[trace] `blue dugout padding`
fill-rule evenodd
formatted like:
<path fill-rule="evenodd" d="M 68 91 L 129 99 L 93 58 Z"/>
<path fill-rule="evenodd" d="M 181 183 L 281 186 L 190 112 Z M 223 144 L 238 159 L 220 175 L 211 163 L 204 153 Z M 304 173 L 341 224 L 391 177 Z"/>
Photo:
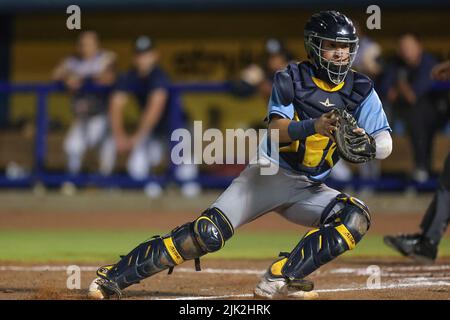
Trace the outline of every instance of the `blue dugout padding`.
<path fill-rule="evenodd" d="M 71 182 L 79 187 L 94 186 L 105 188 L 142 188 L 149 182 L 156 182 L 164 186 L 170 183 L 179 183 L 174 176 L 174 166 L 171 162 L 166 173 L 159 176 L 149 176 L 147 180 L 137 181 L 124 174 L 114 174 L 110 176 L 102 176 L 98 174 L 80 174 L 75 176 L 63 173 L 54 173 L 47 171 L 45 167 L 47 151 L 48 117 L 48 99 L 50 94 L 57 92 L 64 92 L 63 85 L 55 83 L 0 83 L 0 93 L 33 93 L 37 95 L 36 111 L 36 133 L 34 138 L 33 161 L 33 168 L 28 176 L 18 179 L 9 179 L 4 175 L 0 175 L 0 188 L 29 188 L 38 183 L 42 184 L 48 187 L 59 187 L 65 182 Z M 170 131 L 184 127 L 182 112 L 183 107 L 181 98 L 184 93 L 230 93 L 230 84 L 226 83 L 193 83 L 173 84 L 170 88 Z M 332 180 L 327 180 L 327 184 L 334 188 L 343 189 L 349 187 L 357 190 L 368 187 L 376 190 L 391 191 L 401 191 L 411 187 L 421 191 L 430 191 L 436 188 L 438 182 L 434 178 L 424 183 L 412 182 L 400 177 L 384 177 L 375 181 L 367 181 L 356 178 L 348 182 L 343 182 Z M 204 188 L 226 188 L 235 176 L 220 176 L 209 174 L 200 174 L 197 179 Z M 435 90 L 450 90 L 450 82 L 436 83 Z M 104 91 L 110 88 L 91 86 L 86 89 L 93 91 Z M 170 149 L 177 143 L 170 141 Z"/>

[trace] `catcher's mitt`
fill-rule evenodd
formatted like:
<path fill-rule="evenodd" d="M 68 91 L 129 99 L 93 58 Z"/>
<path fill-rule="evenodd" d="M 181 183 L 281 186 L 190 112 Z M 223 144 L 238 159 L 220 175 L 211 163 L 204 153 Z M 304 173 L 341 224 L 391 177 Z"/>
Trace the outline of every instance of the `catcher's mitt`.
<path fill-rule="evenodd" d="M 374 159 L 376 148 L 375 141 L 373 137 L 366 133 L 359 133 L 352 131 L 358 127 L 357 122 L 353 116 L 343 109 L 336 109 L 334 111 L 338 118 L 336 126 L 337 128 L 334 132 L 335 143 L 336 143 L 338 152 L 341 158 L 352 163 L 363 163 Z"/>

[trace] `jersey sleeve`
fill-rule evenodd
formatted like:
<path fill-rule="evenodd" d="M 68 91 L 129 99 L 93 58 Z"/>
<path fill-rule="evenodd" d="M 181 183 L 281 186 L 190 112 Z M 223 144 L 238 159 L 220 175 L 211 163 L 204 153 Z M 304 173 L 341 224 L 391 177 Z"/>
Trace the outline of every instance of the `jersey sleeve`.
<path fill-rule="evenodd" d="M 268 117 L 270 120 L 270 116 L 275 114 L 280 116 L 284 118 L 287 118 L 292 120 L 294 117 L 294 107 L 292 103 L 290 105 L 286 106 L 282 105 L 278 96 L 275 89 L 273 87 L 272 90 L 271 96 L 269 100 L 268 107 Z"/>
<path fill-rule="evenodd" d="M 168 90 L 170 85 L 170 82 L 168 77 L 162 70 L 158 68 L 153 73 L 149 80 L 147 88 L 148 92 L 155 91 L 153 90 L 159 89 L 163 89 Z"/>
<path fill-rule="evenodd" d="M 383 109 L 381 101 L 378 96 L 378 95 L 373 88 L 371 92 L 368 96 L 362 103 L 355 113 L 355 117 L 357 121 L 359 127 L 363 128 L 368 134 L 373 135 L 384 130 L 391 131 L 386 115 Z"/>
<path fill-rule="evenodd" d="M 114 86 L 114 91 L 118 91 L 129 92 L 131 91 L 130 78 L 128 73 L 122 73 L 118 78 Z"/>

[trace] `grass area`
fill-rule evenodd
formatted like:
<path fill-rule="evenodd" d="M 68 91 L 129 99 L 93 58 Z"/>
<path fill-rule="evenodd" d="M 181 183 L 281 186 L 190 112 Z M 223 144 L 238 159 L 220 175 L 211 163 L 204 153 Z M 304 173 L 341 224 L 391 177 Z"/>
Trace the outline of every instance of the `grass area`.
<path fill-rule="evenodd" d="M 126 254 L 137 244 L 143 241 L 153 234 L 158 234 L 157 231 L 150 232 L 128 230 L 124 231 L 70 230 L 57 231 L 53 230 L 0 230 L 0 261 L 12 261 L 32 263 L 42 263 L 51 261 L 70 262 L 82 262 L 86 263 L 102 261 L 115 261 L 120 254 Z M 249 258 L 275 258 L 279 251 L 290 251 L 299 240 L 299 235 L 295 233 L 279 232 L 272 233 L 264 232 L 241 232 L 228 241 L 224 249 L 206 256 L 210 258 L 226 258 L 230 259 Z M 394 257 L 399 255 L 383 244 L 381 236 L 369 235 L 353 250 L 344 254 L 348 257 Z M 450 238 L 444 238 L 440 246 L 439 256 L 450 256 Z"/>

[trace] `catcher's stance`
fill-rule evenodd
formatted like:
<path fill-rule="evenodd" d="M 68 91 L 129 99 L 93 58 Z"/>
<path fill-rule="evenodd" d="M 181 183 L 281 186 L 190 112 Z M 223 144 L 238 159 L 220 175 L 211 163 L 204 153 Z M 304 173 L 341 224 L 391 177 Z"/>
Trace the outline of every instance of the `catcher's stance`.
<path fill-rule="evenodd" d="M 370 211 L 361 201 L 334 190 L 322 183 L 341 156 L 350 161 L 359 162 L 386 158 L 391 152 L 392 142 L 386 117 L 372 83 L 366 76 L 350 70 L 351 65 L 358 47 L 358 40 L 352 21 L 339 12 L 327 11 L 313 15 L 306 25 L 304 34 L 305 46 L 311 62 L 294 63 L 276 74 L 268 111 L 269 129 L 278 129 L 280 142 L 278 174 L 261 176 L 259 164 L 250 164 L 217 200 L 195 220 L 176 228 L 164 236 L 157 236 L 139 245 L 115 264 L 100 268 L 89 289 L 91 297 L 104 298 L 114 295 L 121 296 L 121 290 L 163 270 L 172 268 L 186 260 L 195 259 L 199 268 L 198 259 L 203 255 L 221 249 L 237 228 L 273 210 L 294 223 L 316 228 L 307 233 L 292 251 L 281 255 L 268 269 L 254 291 L 256 297 L 267 298 L 296 297 L 306 299 L 316 298 L 317 293 L 313 292 L 313 283 L 305 278 L 321 266 L 346 251 L 353 249 L 370 227 Z M 263 147 L 262 153 L 269 159 L 275 161 L 271 156 L 276 151 Z"/>

